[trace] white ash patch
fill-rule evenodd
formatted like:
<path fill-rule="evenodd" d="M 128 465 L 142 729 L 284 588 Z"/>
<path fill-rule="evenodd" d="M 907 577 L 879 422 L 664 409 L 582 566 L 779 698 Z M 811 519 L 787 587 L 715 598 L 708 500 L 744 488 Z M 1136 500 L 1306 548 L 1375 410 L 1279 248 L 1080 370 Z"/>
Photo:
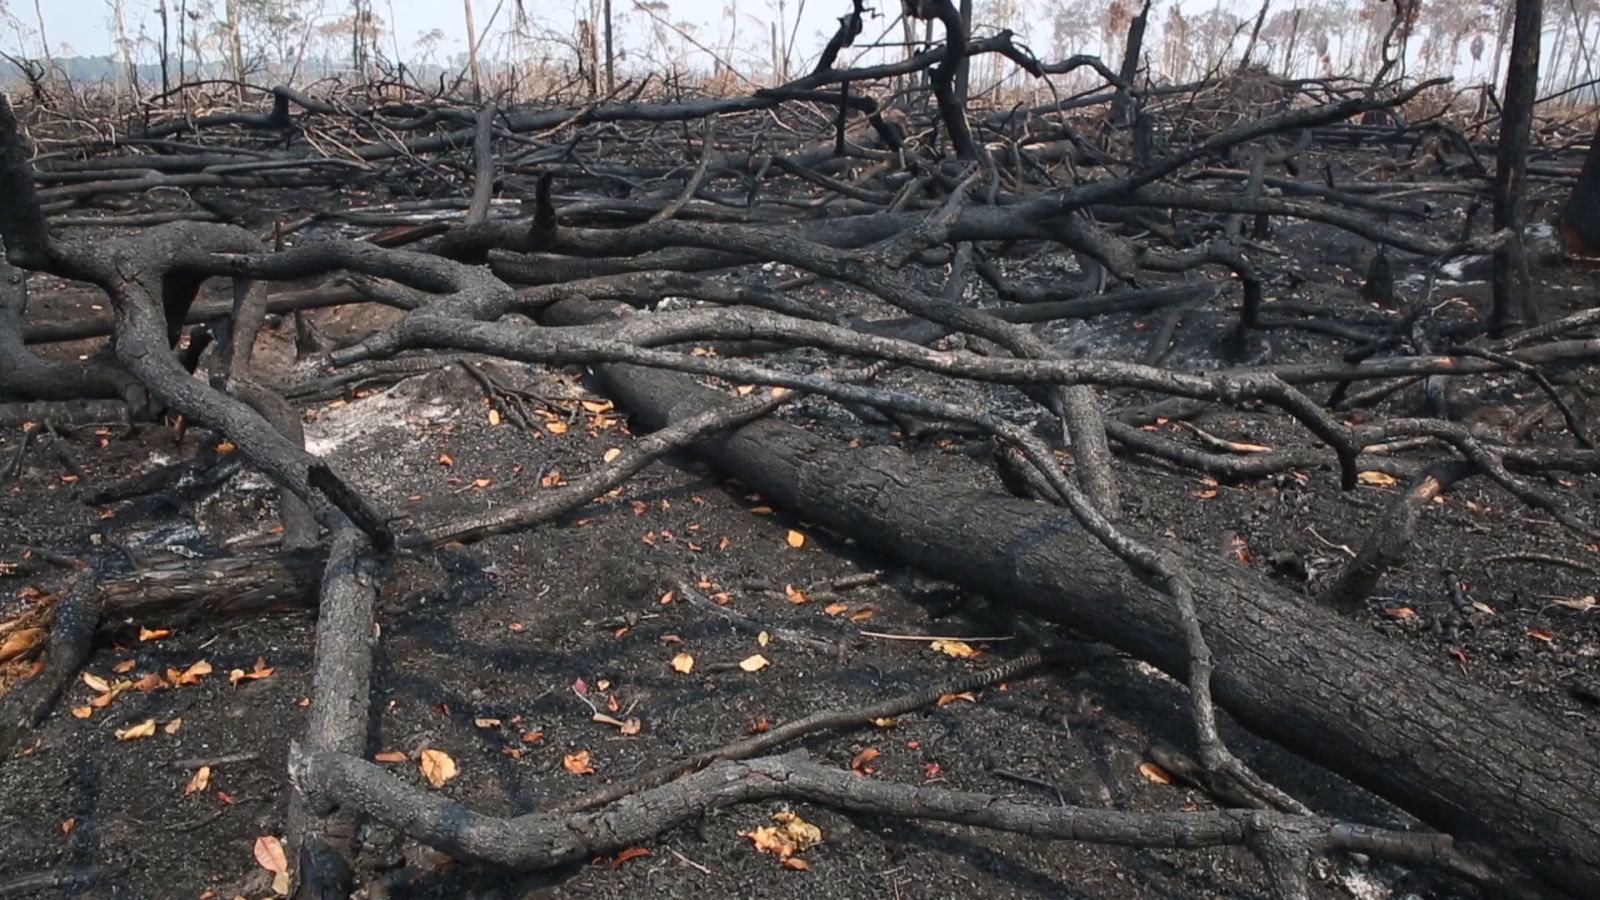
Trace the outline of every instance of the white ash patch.
<path fill-rule="evenodd" d="M 388 431 L 399 431 L 414 434 L 426 426 L 455 418 L 454 404 L 437 389 L 433 379 L 424 376 L 405 380 L 386 392 L 350 401 L 339 408 L 321 407 L 318 417 L 305 423 L 306 450 L 315 456 L 326 456 L 356 439 Z"/>

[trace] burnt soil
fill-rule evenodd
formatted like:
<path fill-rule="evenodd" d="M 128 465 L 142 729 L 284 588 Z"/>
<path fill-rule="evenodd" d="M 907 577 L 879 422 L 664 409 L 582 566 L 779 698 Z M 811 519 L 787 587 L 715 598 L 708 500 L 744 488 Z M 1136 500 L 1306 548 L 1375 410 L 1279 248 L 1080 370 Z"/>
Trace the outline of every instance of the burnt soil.
<path fill-rule="evenodd" d="M 481 812 L 516 815 L 774 723 L 935 686 L 1025 651 L 1014 632 L 1002 601 L 950 590 L 766 506 L 760 497 L 683 456 L 670 457 L 601 500 L 551 525 L 390 563 L 380 597 L 370 753 L 401 752 L 395 772 L 422 785 L 415 756 L 423 747 L 446 751 L 461 771 L 441 792 Z M 284 833 L 286 750 L 305 725 L 315 621 L 303 613 L 226 621 L 112 622 L 85 669 L 110 681 L 208 661 L 214 672 L 190 687 L 123 694 L 103 710 L 87 707 L 95 693 L 80 680 L 0 773 L 0 879 L 94 865 L 108 878 L 42 892 L 87 897 L 270 896 L 267 878 L 251 857 L 256 838 Z M 804 872 L 786 870 L 742 837 L 785 807 L 761 803 L 713 813 L 648 843 L 649 855 L 521 876 L 456 864 L 372 828 L 367 858 L 383 870 L 415 867 L 391 897 L 693 896 L 1191 898 L 1267 898 L 1260 867 L 1245 851 L 1150 852 L 1041 841 L 955 826 L 848 815 L 802 803 L 794 809 L 824 833 Z M 1419 665 L 1393 678 L 1429 677 L 1440 662 L 1599 737 L 1600 615 L 1576 608 L 1596 590 L 1592 571 L 1489 557 L 1532 550 L 1600 566 L 1600 550 L 1476 478 L 1426 510 L 1407 564 L 1385 577 L 1367 615 L 1373 640 L 1407 644 Z M 1183 691 L 1138 662 L 1111 655 L 1074 670 L 1055 670 L 902 718 L 890 728 L 819 734 L 802 744 L 815 757 L 841 767 L 874 748 L 870 777 L 972 790 L 1040 803 L 1134 810 L 1205 808 L 1214 801 L 1183 784 L 1162 784 L 1140 769 L 1152 741 L 1189 746 Z M 536 428 L 490 422 L 482 389 L 457 366 L 305 410 L 309 442 L 383 505 L 421 522 L 526 496 L 590 467 L 628 440 L 625 411 L 596 409 L 580 374 L 500 366 L 499 375 L 541 398 Z M 69 577 L 27 547 L 85 557 L 96 543 L 149 553 L 210 554 L 272 539 L 275 491 L 248 471 L 217 488 L 90 507 L 83 492 L 217 443 L 216 435 L 159 424 L 80 431 L 67 442 L 85 476 L 70 482 L 59 459 L 35 448 L 0 495 L 0 553 L 19 570 L 0 580 L 0 615 L 12 615 L 62 589 Z M 1119 466 L 1129 527 L 1214 548 L 1215 565 L 1247 565 L 1308 594 L 1324 584 L 1399 488 L 1372 484 L 1344 494 L 1326 467 L 1243 484 L 1216 484 L 1146 459 L 1124 458 Z M 1233 745 L 1262 772 L 1323 811 L 1377 824 L 1405 824 L 1405 817 L 1326 773 L 1232 728 Z M 1339 861 L 1320 871 L 1319 897 L 1464 897 L 1463 889 L 1396 867 Z M 1136 356 L 1161 314 L 1107 316 L 1046 331 L 1068 351 Z M 842 643 L 840 655 L 758 639 L 668 591 L 686 580 L 753 620 Z M 1308 439 L 1264 412 L 1219 410 L 1197 423 L 1227 438 L 1285 447 Z M 1212 356 L 1231 316 L 1226 298 L 1188 313 L 1170 364 L 1189 365 Z M 1288 330 L 1265 335 L 1247 351 L 1257 362 L 1321 358 L 1329 341 Z M 1314 230 L 1279 238 L 1306 251 L 1294 265 L 1315 283 L 1329 285 L 1341 250 Z M 866 442 L 897 438 L 810 403 L 785 415 Z M 898 441 L 913 452 L 968 455 L 986 479 L 987 443 L 937 434 Z M 964 660 L 862 631 L 967 638 L 982 654 Z M 1513 406 L 1536 392 L 1510 378 L 1479 379 L 1471 390 Z M 317 313 L 331 332 L 372 324 L 361 311 Z M 263 336 L 265 358 L 283 359 L 293 328 L 284 323 Z M 124 742 L 114 732 L 151 719 L 176 731 Z M 643 726 L 633 737 L 592 719 L 591 705 Z M 230 686 L 226 673 L 260 660 L 273 674 Z M 206 789 L 185 793 L 195 763 L 217 758 Z M 562 758 L 588 750 L 593 775 L 569 774 Z M 1469 607 L 1456 609 L 1443 571 L 1464 581 Z M 731 665 L 759 651 L 772 665 L 752 674 Z M 1593 508 L 1595 485 L 1574 484 L 1564 494 Z M 39 290 L 36 316 L 70 315 Z M 20 443 L 17 432 L 0 436 L 0 455 L 10 461 Z M 1568 275 L 1572 298 L 1593 287 L 1592 276 Z M 840 590 L 836 580 L 876 572 L 873 583 Z M 687 676 L 668 665 L 681 652 L 697 661 Z M 170 636 L 141 641 L 140 629 L 170 629 Z"/>

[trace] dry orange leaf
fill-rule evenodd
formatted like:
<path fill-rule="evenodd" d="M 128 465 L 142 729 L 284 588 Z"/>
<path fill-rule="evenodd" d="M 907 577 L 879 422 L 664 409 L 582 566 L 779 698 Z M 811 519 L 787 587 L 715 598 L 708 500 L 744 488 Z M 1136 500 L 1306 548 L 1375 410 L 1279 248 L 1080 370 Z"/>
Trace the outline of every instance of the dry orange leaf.
<path fill-rule="evenodd" d="M 818 827 L 807 822 L 794 813 L 781 812 L 774 814 L 773 818 L 777 825 L 758 828 L 741 836 L 751 839 L 757 850 L 775 855 L 781 860 L 788 860 L 796 854 L 809 849 L 822 842 L 822 833 Z"/>
<path fill-rule="evenodd" d="M 81 676 L 83 681 L 90 689 L 100 693 L 105 693 L 110 691 L 110 686 L 104 679 L 85 671 Z"/>
<path fill-rule="evenodd" d="M 852 759 L 850 765 L 851 770 L 857 774 L 866 775 L 876 771 L 868 765 L 881 755 L 881 751 L 873 747 L 868 747 L 855 755 Z"/>
<path fill-rule="evenodd" d="M 556 421 L 551 421 L 546 423 L 546 429 L 552 434 L 559 435 L 567 433 L 569 427 L 564 422 Z"/>
<path fill-rule="evenodd" d="M 167 629 L 148 629 L 141 626 L 139 633 L 139 641 L 145 642 L 163 639 L 171 635 L 171 631 Z"/>
<path fill-rule="evenodd" d="M 1530 638 L 1551 644 L 1555 639 L 1555 635 L 1548 631 L 1541 629 L 1529 629 L 1527 634 Z"/>
<path fill-rule="evenodd" d="M 610 448 L 603 453 L 603 462 L 610 463 L 623 453 L 620 448 Z"/>
<path fill-rule="evenodd" d="M 114 673 L 125 674 L 131 671 L 136 665 L 136 660 L 130 658 L 116 664 L 113 668 Z"/>
<path fill-rule="evenodd" d="M 492 729 L 500 727 L 502 723 L 500 719 L 496 718 L 476 718 L 473 720 L 475 727 L 482 729 Z"/>
<path fill-rule="evenodd" d="M 25 628 L 16 631 L 9 635 L 0 647 L 0 662 L 5 662 L 18 657 L 30 651 L 44 640 L 47 632 L 41 628 Z"/>
<path fill-rule="evenodd" d="M 789 547 L 799 549 L 805 544 L 806 539 L 805 535 L 798 531 L 792 529 L 787 532 L 786 541 Z"/>
<path fill-rule="evenodd" d="M 120 741 L 133 741 L 153 736 L 156 732 L 156 720 L 151 718 L 137 725 L 124 729 L 115 730 L 115 738 Z"/>
<path fill-rule="evenodd" d="M 202 660 L 194 663 L 182 672 L 178 672 L 173 669 L 168 669 L 168 680 L 177 686 L 184 686 L 198 684 L 203 676 L 212 673 L 213 669 L 208 661 Z"/>
<path fill-rule="evenodd" d="M 931 650 L 959 659 L 971 658 L 979 655 L 979 651 L 964 642 L 956 640 L 934 640 L 929 645 Z"/>
<path fill-rule="evenodd" d="M 452 467 L 454 463 L 453 458 L 447 454 L 440 454 L 438 458 L 439 464 L 446 467 Z"/>
<path fill-rule="evenodd" d="M 175 734 L 180 730 L 183 721 L 181 717 L 175 718 L 168 722 L 162 729 L 163 733 L 170 735 Z"/>
<path fill-rule="evenodd" d="M 682 674 L 688 674 L 692 672 L 694 665 L 694 658 L 691 654 L 685 653 L 679 653 L 670 662 L 671 668 Z"/>
<path fill-rule="evenodd" d="M 92 716 L 93 712 L 92 707 L 87 706 L 71 707 L 71 715 L 76 718 L 82 719 L 86 719 Z"/>
<path fill-rule="evenodd" d="M 1358 474 L 1358 482 L 1362 484 L 1377 486 L 1393 486 L 1396 482 L 1396 478 L 1386 473 L 1379 471 L 1363 471 Z"/>
<path fill-rule="evenodd" d="M 257 837 L 254 843 L 253 854 L 256 862 L 264 869 L 275 874 L 285 874 L 288 870 L 288 864 L 286 854 L 281 842 L 276 836 L 267 835 Z"/>
<path fill-rule="evenodd" d="M 209 766 L 203 766 L 197 769 L 184 788 L 184 795 L 188 796 L 208 789 L 210 782 L 212 771 Z"/>
<path fill-rule="evenodd" d="M 771 663 L 765 657 L 759 654 L 755 654 L 741 661 L 738 666 L 744 671 L 753 673 L 758 672 L 766 667 Z"/>
<path fill-rule="evenodd" d="M 848 605 L 841 603 L 832 603 L 824 608 L 824 612 L 831 616 L 835 616 L 843 614 L 848 610 Z"/>
<path fill-rule="evenodd" d="M 229 677 L 230 684 L 236 687 L 242 681 L 263 679 L 269 677 L 275 672 L 275 668 L 265 666 L 264 658 L 258 657 L 251 670 L 247 672 L 241 669 L 230 670 Z"/>
<path fill-rule="evenodd" d="M 630 848 L 620 852 L 610 867 L 614 870 L 619 869 L 625 863 L 634 859 L 648 857 L 651 855 L 649 850 L 644 848 Z"/>
<path fill-rule="evenodd" d="M 781 865 L 786 868 L 797 871 L 805 871 L 809 870 L 809 864 L 805 859 L 798 857 L 792 856 L 781 861 Z"/>
<path fill-rule="evenodd" d="M 403 763 L 408 759 L 405 753 L 397 751 L 384 751 L 376 754 L 373 758 L 375 762 L 387 764 L 392 764 Z"/>
<path fill-rule="evenodd" d="M 419 757 L 419 769 L 427 781 L 435 788 L 439 788 L 458 775 L 458 770 L 453 758 L 441 751 L 429 748 L 421 751 Z"/>
<path fill-rule="evenodd" d="M 1139 767 L 1139 772 L 1148 780 L 1157 784 L 1168 785 L 1172 783 L 1172 777 L 1160 767 L 1151 762 L 1142 762 Z"/>
<path fill-rule="evenodd" d="M 591 413 L 600 413 L 609 411 L 614 408 L 614 404 L 609 400 L 597 401 L 585 400 L 580 402 L 584 409 Z"/>
<path fill-rule="evenodd" d="M 798 605 L 807 603 L 809 600 L 805 593 L 791 584 L 786 584 L 784 590 L 786 598 L 789 603 Z"/>
<path fill-rule="evenodd" d="M 967 702 L 976 703 L 977 699 L 976 695 L 971 692 L 960 692 L 940 695 L 936 705 L 943 707 L 959 700 L 963 700 Z"/>
<path fill-rule="evenodd" d="M 575 753 L 563 756 L 562 764 L 565 770 L 574 775 L 580 776 L 594 774 L 594 770 L 590 764 L 590 752 L 586 750 L 581 750 Z"/>
<path fill-rule="evenodd" d="M 864 607 L 855 611 L 849 617 L 849 621 L 858 623 L 869 620 L 875 615 L 875 610 L 871 607 Z"/>

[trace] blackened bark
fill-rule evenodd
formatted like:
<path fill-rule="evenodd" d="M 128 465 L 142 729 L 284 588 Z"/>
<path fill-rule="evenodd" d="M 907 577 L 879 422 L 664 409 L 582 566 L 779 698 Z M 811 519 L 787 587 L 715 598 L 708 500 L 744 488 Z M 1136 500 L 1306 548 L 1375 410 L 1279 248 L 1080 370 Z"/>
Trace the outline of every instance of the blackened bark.
<path fill-rule="evenodd" d="M 1195 576 L 1197 608 L 1217 663 L 1212 687 L 1217 701 L 1242 724 L 1399 805 L 1422 819 L 1576 897 L 1600 893 L 1600 762 L 1582 731 L 1418 658 L 1403 647 L 1374 639 L 1368 628 L 1313 605 L 1241 567 L 1177 542 L 1152 541 Z M 971 487 L 970 473 L 949 471 L 947 463 L 884 447 L 853 449 L 781 422 L 765 419 L 698 444 L 699 455 L 794 512 L 939 577 L 1008 601 L 1140 657 L 1181 679 L 1189 664 L 1177 611 L 1169 598 L 1144 586 L 1066 511 Z M 608 393 L 651 429 L 725 400 L 685 377 L 624 364 L 597 368 Z M 576 324 L 599 310 L 570 300 L 547 311 L 550 324 Z"/>
<path fill-rule="evenodd" d="M 1575 252 L 1587 255 L 1600 255 L 1600 124 L 1597 124 L 1596 133 L 1592 140 L 1577 182 L 1562 212 L 1562 223 L 1568 247 Z"/>
<path fill-rule="evenodd" d="M 1503 103 L 1496 167 L 1493 184 L 1493 225 L 1496 230 L 1511 229 L 1513 238 L 1495 251 L 1492 277 L 1493 299 L 1489 326 L 1492 336 L 1502 336 L 1509 329 L 1514 309 L 1531 317 L 1527 260 L 1523 243 L 1524 215 L 1523 197 L 1526 178 L 1533 108 L 1536 97 L 1542 17 L 1542 0 L 1516 0 L 1515 23 Z"/>

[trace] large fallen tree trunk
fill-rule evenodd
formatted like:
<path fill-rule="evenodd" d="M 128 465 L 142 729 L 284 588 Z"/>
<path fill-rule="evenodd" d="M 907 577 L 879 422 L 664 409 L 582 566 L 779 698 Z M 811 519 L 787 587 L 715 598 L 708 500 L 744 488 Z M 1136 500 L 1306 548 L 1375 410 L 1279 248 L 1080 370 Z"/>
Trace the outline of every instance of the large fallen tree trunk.
<path fill-rule="evenodd" d="M 1246 568 L 1175 542 L 1159 543 L 1195 576 L 1196 604 L 1216 660 L 1214 696 L 1239 723 L 1374 792 L 1458 839 L 1573 896 L 1600 896 L 1600 758 L 1580 729 L 1564 724 L 1373 636 L 1370 630 L 1271 584 Z M 1143 585 L 1065 510 L 973 488 L 969 475 L 948 470 L 942 462 L 886 447 L 855 449 L 775 420 L 761 420 L 696 445 L 699 455 L 799 515 L 845 534 L 933 575 L 1020 606 L 1127 651 L 1181 679 L 1189 664 L 1173 600 Z M 689 377 L 627 365 L 606 365 L 597 370 L 607 392 L 645 427 L 656 428 L 726 401 L 727 395 L 698 385 Z M 567 300 L 546 312 L 546 324 L 578 324 L 615 311 L 618 305 Z"/>

